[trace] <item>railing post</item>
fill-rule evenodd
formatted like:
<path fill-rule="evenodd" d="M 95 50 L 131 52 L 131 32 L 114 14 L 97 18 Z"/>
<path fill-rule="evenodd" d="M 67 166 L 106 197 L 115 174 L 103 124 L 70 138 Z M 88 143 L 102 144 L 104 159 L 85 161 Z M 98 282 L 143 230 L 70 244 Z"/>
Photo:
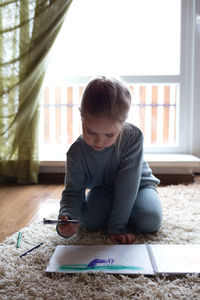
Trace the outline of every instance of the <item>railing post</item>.
<path fill-rule="evenodd" d="M 158 86 L 152 86 L 152 109 L 151 126 L 151 142 L 152 144 L 156 144 L 157 140 L 157 113 L 158 107 L 157 109 L 158 99 Z"/>
<path fill-rule="evenodd" d="M 67 143 L 70 144 L 72 143 L 73 139 L 73 108 L 73 88 L 71 87 L 67 87 Z"/>

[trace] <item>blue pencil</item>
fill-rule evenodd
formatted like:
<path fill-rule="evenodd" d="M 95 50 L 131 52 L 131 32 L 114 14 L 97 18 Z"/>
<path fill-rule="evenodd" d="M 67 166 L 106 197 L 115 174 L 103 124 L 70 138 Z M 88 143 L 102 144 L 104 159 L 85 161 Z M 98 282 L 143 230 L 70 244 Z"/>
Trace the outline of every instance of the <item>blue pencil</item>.
<path fill-rule="evenodd" d="M 43 243 L 41 243 L 37 245 L 30 249 L 24 253 L 20 255 L 20 258 L 24 256 L 35 249 L 41 246 Z"/>

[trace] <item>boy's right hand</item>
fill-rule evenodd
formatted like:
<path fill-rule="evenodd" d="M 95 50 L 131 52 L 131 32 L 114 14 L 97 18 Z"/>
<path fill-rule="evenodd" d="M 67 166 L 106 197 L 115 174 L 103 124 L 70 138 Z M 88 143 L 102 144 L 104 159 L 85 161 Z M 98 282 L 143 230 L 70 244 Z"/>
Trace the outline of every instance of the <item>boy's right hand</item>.
<path fill-rule="evenodd" d="M 58 231 L 61 235 L 66 237 L 70 237 L 74 235 L 78 229 L 80 225 L 80 223 L 69 223 L 65 225 L 58 225 Z M 69 220 L 69 217 L 67 215 L 63 215 L 59 218 L 63 221 L 65 221 Z"/>

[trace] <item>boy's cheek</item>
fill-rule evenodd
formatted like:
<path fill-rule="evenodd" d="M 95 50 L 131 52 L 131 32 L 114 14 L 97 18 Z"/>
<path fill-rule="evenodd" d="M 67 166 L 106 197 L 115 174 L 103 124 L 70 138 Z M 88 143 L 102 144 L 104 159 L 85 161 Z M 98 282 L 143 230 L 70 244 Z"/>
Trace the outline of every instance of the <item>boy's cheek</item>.
<path fill-rule="evenodd" d="M 114 144 L 115 144 L 116 140 L 117 140 L 117 138 L 113 138 L 113 139 L 108 141 L 108 146 L 110 146 Z"/>
<path fill-rule="evenodd" d="M 90 138 L 86 135 L 83 135 L 83 138 L 87 144 L 91 145 L 92 143 L 92 138 Z"/>

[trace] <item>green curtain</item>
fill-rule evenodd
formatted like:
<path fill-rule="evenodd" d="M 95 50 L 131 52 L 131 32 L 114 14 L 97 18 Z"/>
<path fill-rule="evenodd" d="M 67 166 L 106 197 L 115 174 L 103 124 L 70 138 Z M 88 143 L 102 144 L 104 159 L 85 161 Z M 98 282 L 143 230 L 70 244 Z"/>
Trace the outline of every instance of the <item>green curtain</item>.
<path fill-rule="evenodd" d="M 14 181 L 18 183 L 37 183 L 39 164 L 38 152 L 39 108 L 40 96 L 41 88 L 47 64 L 48 53 L 61 27 L 72 0 L 0 0 L 0 182 Z"/>

